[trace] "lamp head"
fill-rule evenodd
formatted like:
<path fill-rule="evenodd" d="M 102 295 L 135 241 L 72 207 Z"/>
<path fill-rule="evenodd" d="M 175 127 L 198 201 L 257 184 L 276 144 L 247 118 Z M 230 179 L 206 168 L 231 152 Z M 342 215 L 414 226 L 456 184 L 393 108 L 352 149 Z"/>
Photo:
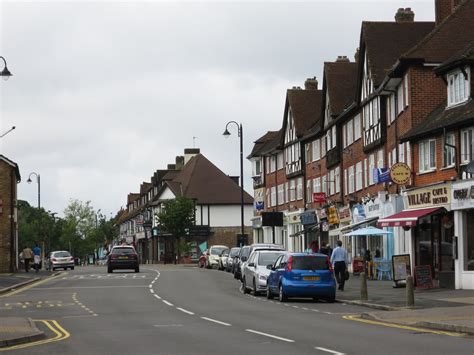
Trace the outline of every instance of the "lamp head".
<path fill-rule="evenodd" d="M 27 183 L 31 183 L 32 182 L 31 178 L 28 178 Z"/>
<path fill-rule="evenodd" d="M 226 128 L 223 134 L 225 138 L 230 138 L 228 137 L 232 134 L 227 130 L 229 129 Z"/>
<path fill-rule="evenodd" d="M 6 82 L 12 75 L 10 71 L 8 69 L 6 65 L 2 71 L 1 73 L 0 71 L 0 77 L 1 75 Z"/>

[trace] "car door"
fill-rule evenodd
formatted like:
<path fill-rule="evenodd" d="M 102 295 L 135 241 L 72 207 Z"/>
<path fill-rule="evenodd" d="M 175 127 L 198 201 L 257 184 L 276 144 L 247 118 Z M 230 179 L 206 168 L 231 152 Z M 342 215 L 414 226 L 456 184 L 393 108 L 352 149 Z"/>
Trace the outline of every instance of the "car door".
<path fill-rule="evenodd" d="M 278 268 L 276 270 L 277 280 L 276 287 L 279 287 L 280 282 L 282 282 L 282 278 L 283 278 L 286 271 L 286 267 L 288 262 L 289 256 L 287 255 L 283 255 L 279 265 L 278 264 Z"/>
<path fill-rule="evenodd" d="M 252 253 L 249 258 L 247 262 L 244 265 L 244 276 L 246 279 L 247 285 L 251 285 L 252 280 L 253 276 L 253 270 L 251 266 L 248 265 L 255 262 L 255 254 L 257 253 Z"/>
<path fill-rule="evenodd" d="M 278 270 L 280 264 L 283 257 L 283 255 L 282 255 L 278 257 L 272 267 L 272 270 L 269 275 L 267 283 L 271 290 L 275 290 L 278 286 L 278 277 L 277 268 Z"/>

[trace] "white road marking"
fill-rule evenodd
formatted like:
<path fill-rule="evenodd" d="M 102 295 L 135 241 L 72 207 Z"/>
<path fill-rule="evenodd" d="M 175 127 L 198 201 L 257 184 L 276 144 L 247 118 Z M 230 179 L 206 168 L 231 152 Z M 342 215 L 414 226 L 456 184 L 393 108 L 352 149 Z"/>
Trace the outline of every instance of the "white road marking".
<path fill-rule="evenodd" d="M 151 291 L 149 292 L 154 293 L 154 290 L 152 289 L 149 290 Z"/>
<path fill-rule="evenodd" d="M 247 332 L 249 332 L 260 335 L 272 338 L 283 341 L 292 343 L 296 341 L 289 339 L 277 336 L 270 334 L 257 331 L 250 329 L 246 329 Z"/>
<path fill-rule="evenodd" d="M 161 297 L 159 295 L 155 294 L 154 293 L 154 297 L 158 298 L 156 299 L 161 299 Z"/>
<path fill-rule="evenodd" d="M 169 306 L 173 306 L 173 304 L 165 300 L 163 300 L 161 301 Z"/>
<path fill-rule="evenodd" d="M 151 289 L 152 287 L 151 283 L 148 287 Z"/>
<path fill-rule="evenodd" d="M 179 307 L 176 308 L 181 311 L 190 315 L 194 315 L 195 313 L 192 312 Z"/>
<path fill-rule="evenodd" d="M 181 327 L 184 325 L 180 324 L 169 324 L 165 325 L 154 325 L 154 327 Z"/>
<path fill-rule="evenodd" d="M 98 315 L 96 314 L 93 314 L 89 315 L 78 315 L 64 316 L 61 318 L 80 318 L 93 317 Z"/>
<path fill-rule="evenodd" d="M 231 324 L 220 321 L 213 319 L 205 317 L 201 317 L 201 319 L 202 319 L 212 322 L 226 326 L 231 326 Z"/>
<path fill-rule="evenodd" d="M 333 351 L 333 350 L 321 347 L 315 347 L 315 349 L 326 352 L 331 353 L 337 355 L 345 355 L 345 353 L 337 352 L 338 351 Z"/>

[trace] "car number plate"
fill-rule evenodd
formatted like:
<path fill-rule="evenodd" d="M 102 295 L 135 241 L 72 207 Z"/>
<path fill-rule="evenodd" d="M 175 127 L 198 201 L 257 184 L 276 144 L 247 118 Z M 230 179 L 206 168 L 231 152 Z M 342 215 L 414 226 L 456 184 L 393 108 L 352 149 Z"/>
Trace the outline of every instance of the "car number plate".
<path fill-rule="evenodd" d="M 128 259 L 128 257 L 126 256 L 120 256 L 119 259 Z"/>
<path fill-rule="evenodd" d="M 306 276 L 302 278 L 306 281 L 318 281 L 320 280 L 320 276 Z"/>

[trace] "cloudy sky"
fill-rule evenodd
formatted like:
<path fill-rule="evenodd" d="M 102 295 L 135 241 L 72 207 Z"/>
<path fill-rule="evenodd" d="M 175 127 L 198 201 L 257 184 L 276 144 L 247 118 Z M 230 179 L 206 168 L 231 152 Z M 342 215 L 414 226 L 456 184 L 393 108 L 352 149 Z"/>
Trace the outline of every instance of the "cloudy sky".
<path fill-rule="evenodd" d="M 5 57 L 13 76 L 8 82 L 0 81 L 0 135 L 14 125 L 17 129 L 0 140 L 0 153 L 19 164 L 22 177 L 18 197 L 37 205 L 37 184 L 26 184 L 29 173 L 34 172 L 41 174 L 41 204 L 47 210 L 62 213 L 70 198 L 91 201 L 93 206 L 109 216 L 125 205 L 128 192 L 137 192 L 142 181 L 149 181 L 154 171 L 165 167 L 194 142 L 203 154 L 227 174 L 239 175 L 239 144 L 234 126 L 231 139 L 225 140 L 222 135 L 225 125 L 230 120 L 241 122 L 244 128 L 244 156 L 252 150 L 252 142 L 267 131 L 280 129 L 282 120 L 285 90 L 293 86 L 302 86 L 306 77 L 321 76 L 323 61 L 334 61 L 339 54 L 352 58 L 358 44 L 361 20 L 392 21 L 398 7 L 412 7 L 418 21 L 432 21 L 434 17 L 434 0 L 413 0 L 270 2 L 238 2 L 72 1 L 33 2 L 0 0 L 0 55 Z M 245 161 L 245 176 L 251 175 L 251 164 Z M 251 192 L 251 180 L 245 178 L 246 190 Z"/>

